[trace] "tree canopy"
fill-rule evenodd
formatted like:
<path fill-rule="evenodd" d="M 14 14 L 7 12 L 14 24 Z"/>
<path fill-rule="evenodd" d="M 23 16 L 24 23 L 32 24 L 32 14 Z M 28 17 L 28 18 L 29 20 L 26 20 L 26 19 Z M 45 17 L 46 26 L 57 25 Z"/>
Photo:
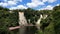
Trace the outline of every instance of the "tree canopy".
<path fill-rule="evenodd" d="M 15 10 L 12 10 L 12 11 L 7 8 L 4 8 L 0 6 L 0 34 L 14 34 L 18 34 L 18 29 L 13 31 L 9 31 L 8 28 L 9 27 L 10 27 L 14 26 L 12 27 L 20 25 L 18 23 L 19 20 L 18 13 L 19 12 L 24 12 L 24 14 L 26 18 L 28 23 L 30 22 L 28 20 L 30 19 L 31 21 L 30 20 L 31 23 L 35 25 L 36 22 L 39 18 L 41 13 L 43 15 L 47 15 L 49 16 L 45 19 L 42 19 L 41 23 L 41 27 L 40 25 L 42 32 L 40 31 L 35 33 L 40 34 L 40 33 L 43 34 L 41 33 L 48 34 L 60 34 L 60 5 L 58 6 L 56 6 L 52 9 L 54 10 L 40 10 L 42 11 L 35 10 L 30 8 L 21 10 L 22 9 L 17 10 L 19 9 Z M 33 29 L 31 30 L 32 32 L 36 31 L 32 26 L 31 28 Z M 10 13 L 10 11 L 11 11 L 11 12 Z M 15 32 L 16 33 L 14 33 L 14 32 Z"/>

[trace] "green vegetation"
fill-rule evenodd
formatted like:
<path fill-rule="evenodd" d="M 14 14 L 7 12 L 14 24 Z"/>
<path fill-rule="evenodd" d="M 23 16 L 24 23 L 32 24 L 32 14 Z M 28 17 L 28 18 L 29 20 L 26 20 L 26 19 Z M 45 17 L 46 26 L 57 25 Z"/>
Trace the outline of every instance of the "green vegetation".
<path fill-rule="evenodd" d="M 58 6 L 56 6 L 52 9 L 54 10 L 40 10 L 42 11 L 35 10 L 30 8 L 21 10 L 12 10 L 12 13 L 8 8 L 4 8 L 0 6 L 0 34 L 18 34 L 19 33 L 19 29 L 13 30 L 14 31 L 9 31 L 8 28 L 14 26 L 18 26 L 19 24 L 18 25 L 19 18 L 18 20 L 19 16 L 18 18 L 18 12 L 22 12 L 20 11 L 24 12 L 24 14 L 26 18 L 28 23 L 30 23 L 28 21 L 30 18 L 31 22 L 30 20 L 31 23 L 35 25 L 35 22 L 39 19 L 40 15 L 41 14 L 45 15 L 45 14 L 49 16 L 45 19 L 42 19 L 41 24 L 40 28 L 41 26 L 41 30 L 39 31 L 37 31 L 36 27 L 32 26 L 34 27 L 30 27 L 31 30 L 30 34 L 31 34 L 31 32 L 33 32 L 37 34 L 60 34 L 60 5 Z"/>

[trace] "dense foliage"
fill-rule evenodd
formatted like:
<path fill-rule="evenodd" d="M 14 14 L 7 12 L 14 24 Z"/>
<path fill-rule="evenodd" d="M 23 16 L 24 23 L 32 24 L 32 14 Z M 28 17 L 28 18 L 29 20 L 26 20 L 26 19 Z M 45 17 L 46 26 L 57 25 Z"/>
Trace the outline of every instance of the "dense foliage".
<path fill-rule="evenodd" d="M 0 12 L 0 34 L 8 34 L 9 30 L 7 29 L 12 26 L 16 26 L 19 25 L 18 22 L 18 12 L 16 11 L 12 13 L 11 13 L 5 9 L 8 9 L 6 8 L 0 8 L 1 9 Z M 6 10 L 6 11 L 5 12 L 5 10 Z"/>
<path fill-rule="evenodd" d="M 0 34 L 18 34 L 19 32 L 18 28 L 17 30 L 9 31 L 8 28 L 14 26 L 18 26 L 19 24 L 18 25 L 19 18 L 18 20 L 19 16 L 18 18 L 18 12 L 19 12 L 23 11 L 28 23 L 29 23 L 28 19 L 29 20 L 30 19 L 31 20 L 30 23 L 34 24 L 35 26 L 36 21 L 39 19 L 40 15 L 40 14 L 47 15 L 49 16 L 45 19 L 42 19 L 41 24 L 40 28 L 41 26 L 41 30 L 39 31 L 37 31 L 36 27 L 30 27 L 31 31 L 28 33 L 32 34 L 30 33 L 33 32 L 37 34 L 60 34 L 60 5 L 55 7 L 54 6 L 53 10 L 40 10 L 42 11 L 35 10 L 30 8 L 21 10 L 14 10 L 10 11 L 10 10 L 6 8 L 0 7 Z M 28 32 L 28 31 L 27 30 L 27 32 Z"/>

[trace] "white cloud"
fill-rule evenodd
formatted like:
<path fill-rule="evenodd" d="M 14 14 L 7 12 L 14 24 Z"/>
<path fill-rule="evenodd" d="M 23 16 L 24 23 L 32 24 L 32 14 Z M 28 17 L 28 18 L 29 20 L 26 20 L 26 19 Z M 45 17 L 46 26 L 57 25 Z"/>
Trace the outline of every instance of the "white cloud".
<path fill-rule="evenodd" d="M 6 2 L 0 2 L 0 6 L 3 6 L 4 7 L 16 5 L 16 2 L 10 1 Z"/>
<path fill-rule="evenodd" d="M 60 4 L 55 5 L 58 6 L 60 5 Z"/>
<path fill-rule="evenodd" d="M 49 0 L 42 0 L 42 2 L 47 2 Z"/>
<path fill-rule="evenodd" d="M 44 9 L 52 10 L 54 8 L 50 5 L 49 5 Z"/>
<path fill-rule="evenodd" d="M 19 2 L 17 1 L 22 2 L 22 0 L 4 0 L 4 2 L 10 1 Z"/>
<path fill-rule="evenodd" d="M 12 1 L 8 1 L 8 3 L 6 4 L 11 5 L 16 5 L 16 2 Z"/>
<path fill-rule="evenodd" d="M 8 9 L 13 10 L 17 9 L 17 7 L 16 7 L 12 7 Z"/>
<path fill-rule="evenodd" d="M 22 0 L 2 0 L 5 2 L 0 2 L 0 6 L 6 7 L 7 6 L 12 6 L 17 5 L 18 2 L 22 2 Z"/>
<path fill-rule="evenodd" d="M 43 1 L 39 0 L 31 0 L 31 2 L 26 4 L 28 5 L 26 6 L 33 8 L 34 7 L 38 7 L 40 5 L 44 5 L 44 2 L 52 3 L 58 0 L 41 0 Z"/>
<path fill-rule="evenodd" d="M 52 10 L 54 6 L 49 5 L 44 8 L 38 9 L 41 10 Z"/>
<path fill-rule="evenodd" d="M 1 1 L 0 6 L 6 7 L 7 5 L 7 3 L 4 3 L 2 2 Z"/>
<path fill-rule="evenodd" d="M 49 3 L 53 3 L 54 2 L 58 0 L 48 0 Z"/>
<path fill-rule="evenodd" d="M 45 2 L 52 3 L 58 0 L 42 0 L 42 2 Z"/>
<path fill-rule="evenodd" d="M 17 1 L 22 2 L 22 0 L 14 0 L 12 1 Z"/>
<path fill-rule="evenodd" d="M 27 3 L 27 6 L 32 8 L 35 7 L 39 6 L 40 5 L 44 5 L 44 3 L 39 0 L 31 0 L 32 2 L 31 3 Z"/>
<path fill-rule="evenodd" d="M 31 0 L 31 3 L 27 3 L 27 6 L 32 8 L 35 7 L 39 6 L 40 5 L 44 5 L 44 2 L 52 3 L 56 1 L 57 0 L 41 0 L 43 1 L 39 0 Z"/>
<path fill-rule="evenodd" d="M 7 2 L 9 0 L 4 0 L 4 2 Z"/>
<path fill-rule="evenodd" d="M 10 10 L 21 9 L 27 9 L 27 7 L 22 5 L 17 5 L 19 6 L 9 8 Z"/>
<path fill-rule="evenodd" d="M 20 9 L 27 9 L 27 7 L 22 5 L 18 5 L 17 8 Z"/>

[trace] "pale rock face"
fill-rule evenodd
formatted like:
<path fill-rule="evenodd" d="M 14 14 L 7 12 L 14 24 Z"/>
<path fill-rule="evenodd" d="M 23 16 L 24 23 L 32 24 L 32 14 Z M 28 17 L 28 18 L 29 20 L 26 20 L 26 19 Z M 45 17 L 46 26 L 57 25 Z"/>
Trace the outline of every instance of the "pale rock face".
<path fill-rule="evenodd" d="M 27 27 L 22 27 L 27 25 L 27 21 L 24 15 L 24 12 L 19 12 L 19 25 L 22 26 L 19 31 L 19 34 L 25 34 L 26 28 Z"/>
<path fill-rule="evenodd" d="M 26 25 L 27 23 L 27 21 L 24 15 L 24 12 L 19 12 L 19 24 L 22 25 Z"/>
<path fill-rule="evenodd" d="M 41 20 L 43 17 L 41 14 L 40 17 L 36 23 L 38 30 L 40 30 L 40 24 Z"/>
<path fill-rule="evenodd" d="M 40 29 L 40 23 L 42 19 L 46 19 L 48 15 L 43 15 L 41 14 L 39 19 L 37 20 L 36 24 L 38 29 Z"/>
<path fill-rule="evenodd" d="M 43 19 L 46 19 L 48 15 L 43 15 Z"/>
<path fill-rule="evenodd" d="M 40 25 L 41 18 L 43 18 L 43 16 L 41 14 L 40 17 L 36 23 L 38 25 L 39 24 Z"/>

